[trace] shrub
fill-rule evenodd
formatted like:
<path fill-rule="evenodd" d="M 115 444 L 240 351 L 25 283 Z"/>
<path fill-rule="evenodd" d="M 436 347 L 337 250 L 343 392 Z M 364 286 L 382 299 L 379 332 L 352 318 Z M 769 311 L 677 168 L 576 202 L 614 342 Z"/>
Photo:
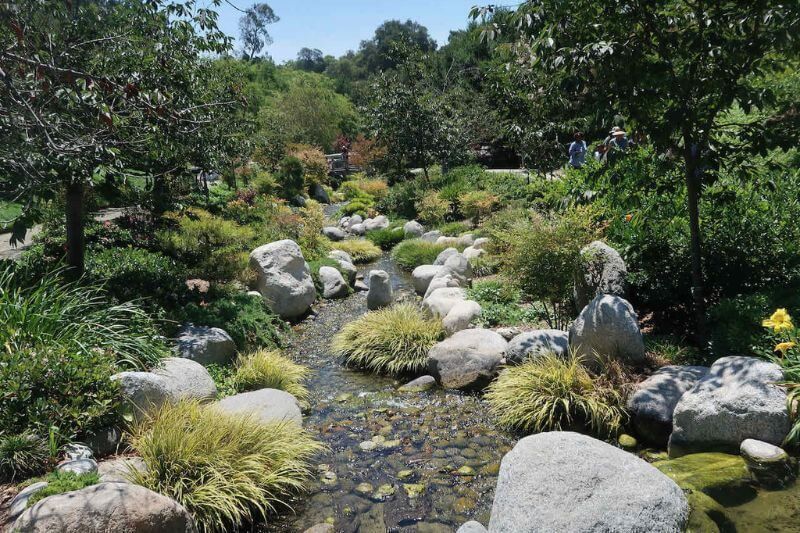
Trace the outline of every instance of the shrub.
<path fill-rule="evenodd" d="M 48 485 L 36 492 L 28 499 L 27 505 L 28 509 L 44 498 L 55 495 L 79 490 L 92 485 L 98 484 L 100 481 L 99 475 L 95 472 L 82 474 L 78 474 L 71 472 L 54 471 L 42 479 L 48 483 Z"/>
<path fill-rule="evenodd" d="M 182 214 L 173 213 L 165 215 L 166 220 L 170 220 L 176 225 L 172 229 L 159 232 L 158 239 L 164 251 L 185 264 L 191 277 L 218 280 L 229 280 L 235 278 L 248 264 L 243 252 L 248 250 L 256 234 L 252 229 L 221 218 L 199 209 L 188 209 Z"/>
<path fill-rule="evenodd" d="M 383 250 L 390 250 L 397 244 L 405 239 L 404 228 L 393 223 L 391 226 L 381 229 L 373 230 L 366 233 L 366 238 L 378 246 Z"/>
<path fill-rule="evenodd" d="M 511 284 L 498 280 L 487 280 L 474 283 L 472 288 L 467 289 L 468 298 L 478 302 L 482 307 L 481 315 L 477 320 L 480 325 L 486 327 L 515 325 L 522 323 L 538 323 L 541 316 L 540 310 L 536 306 L 524 307 L 520 304 L 521 292 Z"/>
<path fill-rule="evenodd" d="M 436 258 L 447 246 L 439 244 L 427 242 L 420 239 L 409 239 L 402 242 L 395 247 L 392 252 L 393 259 L 398 263 L 400 267 L 406 270 L 412 270 L 418 266 L 426 264 L 432 264 Z"/>
<path fill-rule="evenodd" d="M 308 403 L 309 393 L 304 384 L 310 373 L 308 368 L 293 361 L 275 350 L 259 350 L 248 354 L 239 356 L 232 379 L 233 384 L 237 392 L 242 392 L 268 388 L 283 390 L 293 395 L 302 403 Z"/>
<path fill-rule="evenodd" d="M 441 321 L 427 316 L 417 306 L 410 304 L 397 304 L 392 307 L 376 311 L 372 311 L 343 327 L 333 338 L 332 347 L 334 354 L 344 358 L 347 364 L 382 374 L 396 375 L 410 373 L 418 373 L 426 367 L 428 350 L 436 343 L 442 339 L 444 334 Z"/>
<path fill-rule="evenodd" d="M 7 482 L 12 482 L 19 479 L 25 479 L 40 474 L 46 470 L 51 460 L 47 440 L 29 432 L 24 432 L 16 435 L 0 435 L 0 481 Z"/>
<path fill-rule="evenodd" d="M 416 202 L 415 206 L 420 219 L 425 223 L 429 225 L 436 225 L 444 222 L 445 218 L 451 209 L 451 203 L 440 197 L 438 191 L 433 190 L 427 192 Z"/>
<path fill-rule="evenodd" d="M 159 340 L 157 330 L 148 316 L 135 304 L 109 305 L 103 290 L 97 286 L 62 282 L 58 272 L 48 273 L 32 286 L 25 286 L 11 265 L 0 270 L 0 341 L 7 355 L 22 350 L 44 347 L 73 352 L 77 357 L 84 356 L 94 358 L 97 351 L 120 367 L 135 368 L 147 368 L 157 363 L 168 351 L 164 343 Z"/>
<path fill-rule="evenodd" d="M 280 505 L 288 505 L 287 498 L 297 491 L 304 490 L 312 472 L 309 460 L 324 448 L 306 431 L 290 421 L 262 424 L 253 416 L 234 416 L 226 414 L 213 406 L 207 407 L 190 401 L 171 406 L 165 405 L 149 420 L 135 428 L 131 441 L 134 449 L 138 451 L 147 467 L 146 471 L 133 473 L 132 481 L 177 501 L 191 513 L 201 532 L 233 531 L 257 519 L 264 519 Z"/>
<path fill-rule="evenodd" d="M 308 200 L 305 207 L 298 210 L 300 215 L 300 227 L 287 238 L 293 238 L 301 248 L 305 259 L 312 260 L 325 257 L 330 249 L 330 241 L 322 234 L 322 230 L 325 220 L 324 212 L 320 204 L 312 200 Z"/>
<path fill-rule="evenodd" d="M 528 298 L 550 306 L 547 315 L 551 327 L 562 327 L 571 317 L 573 280 L 581 248 L 593 240 L 596 235 L 590 211 L 582 208 L 569 211 L 562 216 L 547 217 L 536 213 L 530 213 L 523 217 L 518 216 L 518 212 L 512 211 L 495 219 L 487 228 L 492 237 L 491 251 L 496 254 L 500 262 L 501 273 L 519 287 Z"/>
<path fill-rule="evenodd" d="M 112 248 L 86 254 L 86 279 L 103 285 L 108 294 L 121 302 L 145 298 L 141 305 L 147 306 L 152 301 L 166 308 L 174 308 L 183 302 L 186 292 L 185 281 L 187 277 L 184 269 L 174 259 L 155 252 L 133 248 Z"/>
<path fill-rule="evenodd" d="M 280 163 L 280 170 L 278 178 L 282 198 L 289 200 L 303 192 L 304 186 L 304 171 L 302 162 L 296 157 L 287 156 L 282 159 Z"/>
<path fill-rule="evenodd" d="M 315 183 L 325 183 L 327 180 L 327 161 L 323 152 L 319 148 L 306 144 L 301 144 L 291 144 L 287 146 L 287 151 L 288 155 L 297 159 L 301 162 L 306 183 L 308 185 Z"/>
<path fill-rule="evenodd" d="M 381 256 L 381 249 L 374 244 L 368 241 L 360 239 L 351 239 L 332 243 L 332 248 L 346 252 L 352 257 L 354 263 L 358 264 L 367 263 L 375 260 Z"/>
<path fill-rule="evenodd" d="M 582 363 L 580 357 L 570 356 L 567 360 L 551 354 L 529 360 L 518 366 L 506 368 L 488 388 L 484 397 L 488 401 L 490 409 L 502 425 L 529 433 L 534 432 L 588 429 L 596 434 L 604 436 L 616 433 L 626 418 L 621 395 L 592 376 Z"/>
<path fill-rule="evenodd" d="M 458 236 L 471 230 L 472 226 L 468 222 L 464 221 L 456 221 L 440 224 L 437 228 L 443 235 L 454 236 Z"/>
<path fill-rule="evenodd" d="M 376 140 L 366 138 L 359 134 L 353 142 L 351 148 L 349 156 L 349 160 L 351 164 L 364 168 L 368 172 L 374 172 L 386 155 L 387 151 L 385 147 L 381 146 Z"/>
<path fill-rule="evenodd" d="M 389 188 L 387 183 L 383 180 L 379 179 L 362 179 L 357 182 L 357 187 L 364 193 L 372 197 L 375 201 L 379 201 L 385 197 L 388 193 Z"/>
<path fill-rule="evenodd" d="M 241 292 L 236 292 L 231 294 L 225 294 L 220 298 L 203 305 L 192 303 L 185 306 L 181 316 L 183 321 L 188 321 L 196 325 L 218 327 L 223 329 L 229 333 L 240 350 L 252 350 L 264 347 L 269 348 L 280 347 L 283 343 L 283 337 L 286 331 L 286 325 L 277 315 L 273 314 L 262 298 L 257 298 Z"/>
<path fill-rule="evenodd" d="M 415 205 L 420 194 L 420 186 L 416 180 L 410 180 L 404 182 L 396 183 L 390 188 L 388 194 L 375 206 L 379 211 L 388 214 L 408 219 L 416 219 L 418 216 L 416 205 Z"/>
<path fill-rule="evenodd" d="M 359 198 L 354 200 L 353 200 L 341 208 L 342 214 L 346 216 L 358 215 L 366 219 L 374 206 L 374 202 L 370 199 Z"/>
<path fill-rule="evenodd" d="M 480 223 L 481 219 L 487 217 L 495 208 L 499 201 L 498 197 L 486 191 L 470 191 L 459 195 L 460 210 L 463 215 L 471 219 L 476 226 Z"/>

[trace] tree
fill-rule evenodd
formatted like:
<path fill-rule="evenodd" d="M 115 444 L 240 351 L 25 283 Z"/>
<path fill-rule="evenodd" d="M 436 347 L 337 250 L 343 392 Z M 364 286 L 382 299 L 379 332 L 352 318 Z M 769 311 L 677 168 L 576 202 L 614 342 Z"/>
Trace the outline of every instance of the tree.
<path fill-rule="evenodd" d="M 434 85 L 435 78 L 431 70 L 429 61 L 417 51 L 405 49 L 397 53 L 404 55 L 405 59 L 397 63 L 396 71 L 381 73 L 371 88 L 370 101 L 364 110 L 369 118 L 373 136 L 386 148 L 389 159 L 393 161 L 396 168 L 403 169 L 413 165 L 421 166 L 427 180 L 429 167 L 437 162 L 447 165 L 463 161 L 466 156 L 466 143 L 463 126 L 448 101 Z"/>
<path fill-rule="evenodd" d="M 360 61 L 370 75 L 397 67 L 397 57 L 394 51 L 399 45 L 423 53 L 436 51 L 436 43 L 429 35 L 427 28 L 414 21 L 408 20 L 404 23 L 397 20 L 391 20 L 385 22 L 377 28 L 372 39 L 361 42 L 359 50 Z"/>
<path fill-rule="evenodd" d="M 26 203 L 26 209 L 15 225 L 14 236 L 23 235 L 38 202 L 65 193 L 66 205 L 67 261 L 75 275 L 82 273 L 84 252 L 83 225 L 85 191 L 107 174 L 125 176 L 135 171 L 153 172 L 152 162 L 158 162 L 162 175 L 184 171 L 189 163 L 210 164 L 218 153 L 216 143 L 221 137 L 218 125 L 226 123 L 222 115 L 238 103 L 227 87 L 217 87 L 202 77 L 205 72 L 203 55 L 225 52 L 230 42 L 216 27 L 216 13 L 207 9 L 192 9 L 193 3 L 181 4 L 162 0 L 138 3 L 94 2 L 66 3 L 60 0 L 22 0 L 0 7 L 0 82 L 0 176 L 4 176 L 3 189 Z"/>
<path fill-rule="evenodd" d="M 278 22 L 280 20 L 271 7 L 266 3 L 256 3 L 251 8 L 247 9 L 239 21 L 240 36 L 242 41 L 243 51 L 245 59 L 252 60 L 263 50 L 266 45 L 272 44 L 272 39 L 267 29 L 268 25 Z"/>
<path fill-rule="evenodd" d="M 325 71 L 326 65 L 322 51 L 318 49 L 311 49 L 304 47 L 298 52 L 297 59 L 295 63 L 296 67 L 304 71 L 321 73 Z"/>
<path fill-rule="evenodd" d="M 800 41 L 795 37 L 800 20 L 800 3 L 769 0 L 753 2 L 690 0 L 603 2 L 577 0 L 567 3 L 551 0 L 526 0 L 506 23 L 490 23 L 484 33 L 491 38 L 500 32 L 516 37 L 506 49 L 509 53 L 509 70 L 515 77 L 514 82 L 536 96 L 535 111 L 540 122 L 570 115 L 588 117 L 599 110 L 620 111 L 643 129 L 658 146 L 681 153 L 691 238 L 692 284 L 691 292 L 698 336 L 703 341 L 705 336 L 705 307 L 701 223 L 698 205 L 704 182 L 709 179 L 717 157 L 718 115 L 736 103 L 748 109 L 772 102 L 771 90 L 747 83 L 750 78 L 786 67 L 787 58 L 796 58 Z M 472 15 L 476 18 L 491 12 L 491 8 L 474 9 Z"/>

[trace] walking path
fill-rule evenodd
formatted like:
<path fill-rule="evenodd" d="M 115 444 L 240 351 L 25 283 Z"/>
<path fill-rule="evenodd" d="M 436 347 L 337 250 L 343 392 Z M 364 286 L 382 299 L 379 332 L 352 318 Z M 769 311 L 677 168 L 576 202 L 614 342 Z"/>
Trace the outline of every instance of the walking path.
<path fill-rule="evenodd" d="M 10 242 L 12 233 L 0 233 L 0 260 L 17 260 L 27 248 L 31 246 L 36 235 L 42 231 L 42 224 L 38 224 L 28 230 L 22 243 L 17 243 L 12 246 Z M 101 222 L 117 219 L 125 214 L 126 208 L 109 208 L 98 211 L 94 219 Z"/>

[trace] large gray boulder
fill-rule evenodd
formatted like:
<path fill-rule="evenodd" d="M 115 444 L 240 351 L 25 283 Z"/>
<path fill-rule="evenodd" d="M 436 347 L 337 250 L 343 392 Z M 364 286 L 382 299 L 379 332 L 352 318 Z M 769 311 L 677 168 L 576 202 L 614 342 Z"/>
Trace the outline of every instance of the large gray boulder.
<path fill-rule="evenodd" d="M 677 533 L 683 531 L 688 521 L 689 507 L 683 492 L 674 481 L 640 458 L 596 439 L 572 432 L 546 432 L 522 438 L 502 460 L 488 529 L 490 533 L 577 532 L 654 533 Z"/>
<path fill-rule="evenodd" d="M 641 439 L 649 444 L 662 448 L 666 446 L 672 429 L 673 421 L 673 413 L 677 404 L 683 395 L 695 385 L 697 381 L 706 375 L 709 367 L 672 365 L 663 367 L 645 380 L 638 384 L 635 391 L 628 400 L 628 409 L 631 417 L 632 423 Z"/>
<path fill-rule="evenodd" d="M 479 248 L 475 248 L 474 246 L 470 246 L 464 249 L 463 254 L 467 259 L 474 259 L 486 254 L 486 250 Z"/>
<path fill-rule="evenodd" d="M 414 220 L 406 222 L 403 228 L 405 238 L 417 238 L 422 236 L 424 232 L 424 226 L 418 222 Z"/>
<path fill-rule="evenodd" d="M 469 247 L 473 245 L 475 240 L 473 233 L 466 233 L 458 236 L 458 246 L 464 248 Z"/>
<path fill-rule="evenodd" d="M 581 250 L 579 263 L 575 273 L 574 298 L 577 308 L 582 308 L 586 305 L 598 294 L 608 294 L 622 297 L 626 296 L 627 276 L 627 269 L 624 261 L 618 252 L 606 244 L 600 241 L 594 241 Z"/>
<path fill-rule="evenodd" d="M 472 300 L 464 300 L 453 306 L 453 307 L 444 318 L 442 322 L 444 328 L 447 334 L 451 335 L 461 330 L 468 329 L 474 320 L 480 316 L 482 309 L 479 303 Z"/>
<path fill-rule="evenodd" d="M 511 365 L 516 365 L 521 363 L 530 358 L 535 358 L 542 355 L 550 353 L 560 357 L 564 357 L 568 354 L 569 348 L 569 342 L 568 333 L 562 330 L 550 329 L 544 329 L 525 332 L 515 336 L 509 343 L 506 355 L 507 362 Z"/>
<path fill-rule="evenodd" d="M 442 275 L 446 272 L 456 276 L 464 285 L 472 275 L 472 268 L 467 258 L 462 254 L 459 253 L 448 256 L 443 265 L 444 269 L 436 275 Z"/>
<path fill-rule="evenodd" d="M 459 245 L 459 239 L 456 237 L 445 236 L 441 236 L 436 239 L 435 244 L 450 247 L 455 247 Z"/>
<path fill-rule="evenodd" d="M 436 265 L 444 265 L 447 260 L 452 256 L 456 255 L 459 253 L 457 248 L 451 247 L 446 249 L 439 253 L 433 264 Z"/>
<path fill-rule="evenodd" d="M 357 236 L 361 236 L 365 235 L 366 231 L 366 227 L 364 223 L 358 223 L 350 226 L 349 229 L 350 233 Z"/>
<path fill-rule="evenodd" d="M 181 400 L 212 401 L 217 395 L 216 385 L 205 367 L 194 361 L 182 358 L 166 358 L 152 372 L 122 372 L 114 375 L 110 378 L 118 383 L 124 406 L 134 417 L 139 418 L 152 409 L 156 409 L 167 403 L 176 403 Z"/>
<path fill-rule="evenodd" d="M 186 325 L 180 331 L 176 339 L 176 351 L 179 356 L 199 363 L 203 365 L 214 364 L 226 364 L 231 362 L 236 354 L 237 348 L 235 343 L 229 334 L 221 328 L 202 326 Z"/>
<path fill-rule="evenodd" d="M 423 300 L 422 305 L 431 315 L 442 318 L 447 316 L 455 305 L 467 299 L 466 291 L 462 288 L 454 287 L 447 287 L 434 290 L 428 297 Z"/>
<path fill-rule="evenodd" d="M 52 496 L 42 499 L 23 513 L 14 524 L 12 530 L 19 533 L 77 533 L 100 532 L 151 533 L 192 533 L 196 531 L 194 523 L 186 509 L 173 500 L 135 484 L 109 482 L 90 486 L 79 490 Z"/>
<path fill-rule="evenodd" d="M 353 260 L 349 253 L 340 250 L 332 250 L 328 253 L 328 257 L 340 261 L 344 261 L 353 264 Z"/>
<path fill-rule="evenodd" d="M 316 298 L 316 292 L 309 268 L 302 254 L 300 247 L 292 240 L 281 240 L 257 248 L 250 255 L 250 264 L 257 274 L 257 288 L 273 311 L 284 319 L 296 318 L 305 314 L 314 302 Z"/>
<path fill-rule="evenodd" d="M 393 294 L 390 276 L 386 271 L 380 270 L 373 270 L 369 272 L 368 280 L 369 289 L 367 293 L 367 305 L 368 309 L 373 310 L 379 309 L 390 305 L 393 300 Z"/>
<path fill-rule="evenodd" d="M 638 318 L 630 303 L 618 296 L 606 295 L 598 295 L 583 309 L 570 328 L 569 335 L 570 346 L 579 354 L 585 356 L 589 362 L 596 363 L 604 358 L 617 359 L 627 363 L 642 363 L 645 358 L 644 342 L 638 323 Z"/>
<path fill-rule="evenodd" d="M 49 485 L 49 482 L 41 481 L 30 485 L 21 490 L 9 503 L 7 514 L 7 522 L 12 523 L 20 516 L 24 513 L 28 505 L 28 502 L 33 496 L 35 494 Z"/>
<path fill-rule="evenodd" d="M 346 298 L 349 294 L 349 286 L 339 271 L 335 268 L 327 266 L 322 266 L 319 270 L 319 277 L 323 287 L 323 298 L 328 299 Z"/>
<path fill-rule="evenodd" d="M 428 286 L 433 278 L 442 268 L 442 266 L 426 265 L 421 265 L 412 270 L 412 282 L 415 290 L 419 295 L 423 295 L 426 293 Z"/>
<path fill-rule="evenodd" d="M 448 271 L 444 270 L 440 273 L 436 274 L 429 284 L 422 299 L 428 298 L 435 290 L 443 288 L 455 288 L 462 287 L 462 282 L 459 278 Z"/>
<path fill-rule="evenodd" d="M 114 482 L 125 483 L 129 482 L 132 475 L 137 472 L 144 473 L 147 469 L 146 463 L 139 457 L 116 457 L 99 463 L 97 472 L 101 482 Z"/>
<path fill-rule="evenodd" d="M 472 247 L 476 249 L 485 249 L 485 247 L 489 244 L 490 240 L 491 239 L 487 238 L 483 237 L 484 238 L 478 238 L 473 242 Z"/>
<path fill-rule="evenodd" d="M 758 358 L 741 356 L 731 356 L 719 359 L 711 366 L 707 374 L 682 396 L 675 408 L 673 415 L 673 429 L 669 442 L 669 452 L 672 457 L 700 451 L 724 451 L 732 453 L 738 452 L 741 442 L 746 439 L 755 439 L 777 445 L 781 444 L 790 429 L 790 420 L 786 405 L 786 391 L 777 384 L 785 378 L 779 365 Z"/>
<path fill-rule="evenodd" d="M 365 219 L 364 224 L 366 231 L 371 231 L 379 229 L 383 229 L 388 228 L 390 224 L 388 218 L 382 214 L 371 219 Z"/>
<path fill-rule="evenodd" d="M 322 185 L 318 183 L 314 183 L 310 188 L 309 192 L 311 197 L 316 201 L 320 203 L 329 204 L 330 200 L 328 193 Z"/>
<path fill-rule="evenodd" d="M 333 226 L 327 226 L 322 229 L 323 235 L 332 241 L 340 241 L 345 238 L 345 234 L 343 230 L 337 227 Z"/>
<path fill-rule="evenodd" d="M 433 346 L 428 353 L 428 371 L 444 388 L 466 390 L 479 390 L 485 387 L 496 375 L 503 360 L 507 343 L 502 337 L 493 331 L 485 329 L 466 329 L 456 333 L 447 339 Z"/>
<path fill-rule="evenodd" d="M 228 414 L 243 415 L 253 415 L 256 421 L 263 423 L 290 421 L 302 426 L 302 414 L 299 402 L 292 394 L 281 390 L 265 388 L 259 390 L 232 395 L 221 400 L 217 404 L 220 410 Z"/>

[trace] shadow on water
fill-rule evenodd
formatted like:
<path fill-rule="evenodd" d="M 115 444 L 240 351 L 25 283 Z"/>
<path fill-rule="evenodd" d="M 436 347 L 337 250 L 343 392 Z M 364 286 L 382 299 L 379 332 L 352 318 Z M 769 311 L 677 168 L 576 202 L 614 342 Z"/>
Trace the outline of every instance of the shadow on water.
<path fill-rule="evenodd" d="M 409 394 L 396 391 L 401 381 L 347 369 L 330 353 L 329 342 L 339 328 L 367 312 L 365 295 L 357 293 L 346 299 L 321 303 L 317 315 L 299 324 L 289 353 L 314 371 L 309 386 L 313 396 L 311 410 L 306 414 L 305 425 L 331 449 L 319 459 L 319 469 L 311 491 L 289 502 L 294 510 L 265 527 L 262 531 L 302 531 L 316 524 L 333 520 L 337 532 L 451 532 L 467 520 L 476 519 L 487 524 L 500 460 L 513 444 L 513 437 L 492 423 L 479 397 L 440 390 Z M 385 254 L 381 259 L 360 269 L 364 274 L 373 269 L 384 269 L 390 274 L 396 299 L 414 298 L 410 278 Z"/>

